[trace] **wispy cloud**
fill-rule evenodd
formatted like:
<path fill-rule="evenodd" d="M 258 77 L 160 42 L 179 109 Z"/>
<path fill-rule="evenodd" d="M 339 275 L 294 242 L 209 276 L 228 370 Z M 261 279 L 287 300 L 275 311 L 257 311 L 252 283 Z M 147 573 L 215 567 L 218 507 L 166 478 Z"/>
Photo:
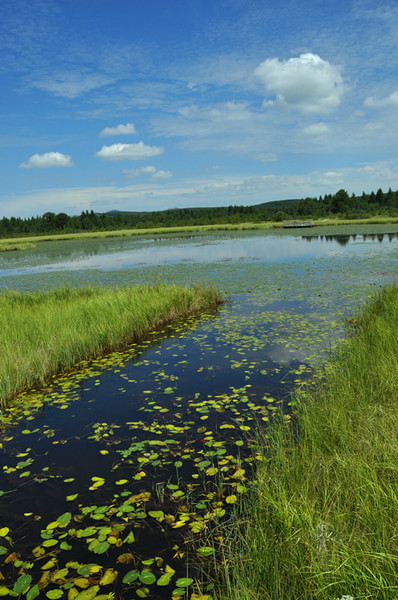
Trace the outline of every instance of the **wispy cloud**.
<path fill-rule="evenodd" d="M 254 159 L 265 163 L 269 162 L 273 162 L 277 160 L 277 155 L 274 153 L 271 152 L 267 153 L 262 153 L 254 155 Z"/>
<path fill-rule="evenodd" d="M 398 91 L 395 91 L 383 98 L 367 97 L 364 102 L 365 106 L 370 107 L 378 107 L 382 108 L 387 107 L 398 107 Z"/>
<path fill-rule="evenodd" d="M 323 136 L 329 133 L 330 131 L 330 127 L 324 123 L 320 122 L 319 123 L 315 123 L 307 126 L 302 129 L 303 133 L 310 136 Z"/>
<path fill-rule="evenodd" d="M 48 0 L 35 0 L 34 4 L 29 0 L 2 0 L 0 7 L 0 44 L 1 56 L 7 65 L 17 71 L 23 71 L 40 61 L 45 43 L 51 48 L 57 41 L 57 25 L 61 10 L 58 3 Z"/>
<path fill-rule="evenodd" d="M 139 160 L 160 155 L 164 153 L 164 148 L 157 146 L 150 146 L 141 141 L 135 144 L 125 144 L 117 143 L 110 146 L 103 146 L 96 154 L 96 156 L 105 160 Z"/>
<path fill-rule="evenodd" d="M 136 130 L 133 123 L 128 123 L 126 124 L 120 124 L 114 127 L 105 127 L 100 133 L 100 137 L 115 136 L 122 135 L 135 134 Z"/>
<path fill-rule="evenodd" d="M 65 97 L 70 99 L 74 99 L 82 95 L 93 91 L 113 83 L 114 79 L 105 74 L 99 73 L 91 73 L 84 69 L 83 70 L 65 71 L 42 76 L 32 80 L 32 85 L 36 88 L 50 92 L 57 96 Z"/>
<path fill-rule="evenodd" d="M 238 103 L 230 101 L 213 106 L 198 107 L 197 105 L 184 106 L 178 111 L 181 116 L 189 118 L 215 122 L 229 122 L 244 121 L 252 118 L 252 114 L 248 108 L 248 103 Z"/>
<path fill-rule="evenodd" d="M 20 168 L 30 169 L 31 168 L 40 168 L 44 169 L 54 167 L 70 167 L 74 165 L 70 156 L 59 152 L 49 152 L 41 155 L 39 154 L 35 154 L 30 157 L 27 162 L 20 164 Z"/>
<path fill-rule="evenodd" d="M 179 139 L 179 145 L 185 150 L 196 151 L 194 150 L 225 151 L 238 155 L 246 154 L 251 155 L 268 150 L 271 123 L 267 123 L 269 117 L 261 113 L 253 112 L 248 102 L 228 102 L 185 105 L 173 113 L 171 111 L 166 115 L 160 115 L 152 119 L 152 124 L 157 134 L 169 138 Z"/>

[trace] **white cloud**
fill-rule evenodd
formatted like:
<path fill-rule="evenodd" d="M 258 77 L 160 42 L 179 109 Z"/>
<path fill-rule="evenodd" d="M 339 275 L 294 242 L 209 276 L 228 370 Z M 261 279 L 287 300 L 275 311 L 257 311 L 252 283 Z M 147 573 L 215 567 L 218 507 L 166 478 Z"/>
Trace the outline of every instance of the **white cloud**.
<path fill-rule="evenodd" d="M 100 132 L 100 136 L 104 137 L 108 136 L 112 136 L 132 134 L 136 133 L 135 127 L 133 123 L 128 123 L 126 124 L 120 124 L 114 127 L 106 127 Z"/>
<path fill-rule="evenodd" d="M 41 155 L 35 154 L 30 157 L 27 162 L 20 165 L 20 168 L 39 168 L 62 167 L 70 167 L 74 164 L 70 156 L 63 154 L 59 152 L 49 152 Z"/>
<path fill-rule="evenodd" d="M 137 169 L 127 169 L 123 170 L 123 173 L 131 177 L 138 177 L 142 175 L 151 175 L 153 179 L 167 179 L 173 176 L 173 173 L 170 171 L 159 170 L 158 172 L 154 166 L 147 166 Z"/>
<path fill-rule="evenodd" d="M 139 143 L 133 144 L 125 144 L 117 143 L 110 146 L 104 146 L 95 155 L 106 160 L 122 160 L 126 159 L 131 160 L 140 160 L 159 155 L 164 153 L 164 148 L 157 146 L 149 146 L 140 141 Z"/>
<path fill-rule="evenodd" d="M 379 99 L 372 97 L 367 97 L 364 102 L 365 106 L 370 107 L 398 107 L 398 90 L 388 95 L 387 97 Z"/>
<path fill-rule="evenodd" d="M 264 85 L 268 95 L 264 105 L 276 104 L 288 108 L 296 108 L 308 113 L 326 113 L 338 108 L 344 89 L 343 81 L 338 68 L 313 53 L 305 53 L 284 62 L 276 58 L 268 59 L 261 63 L 254 71 L 254 76 Z"/>
<path fill-rule="evenodd" d="M 302 130 L 304 134 L 312 136 L 325 135 L 329 133 L 330 129 L 325 123 L 319 122 L 320 123 L 315 123 L 306 127 L 305 126 Z"/>

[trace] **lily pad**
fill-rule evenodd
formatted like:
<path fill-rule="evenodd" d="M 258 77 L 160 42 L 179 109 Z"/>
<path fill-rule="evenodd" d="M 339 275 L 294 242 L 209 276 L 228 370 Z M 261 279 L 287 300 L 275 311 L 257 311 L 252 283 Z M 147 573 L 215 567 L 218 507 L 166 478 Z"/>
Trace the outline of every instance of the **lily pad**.
<path fill-rule="evenodd" d="M 95 585 L 91 587 L 82 591 L 76 596 L 75 600 L 93 600 L 97 594 L 98 590 L 100 589 L 98 585 Z"/>
<path fill-rule="evenodd" d="M 63 597 L 64 593 L 63 590 L 58 588 L 59 589 L 53 589 L 46 592 L 46 596 L 51 600 L 57 600 Z"/>
<path fill-rule="evenodd" d="M 184 588 L 188 587 L 193 583 L 193 579 L 187 577 L 183 578 L 178 578 L 175 584 L 177 588 Z"/>
<path fill-rule="evenodd" d="M 127 572 L 123 578 L 123 583 L 128 585 L 132 583 L 137 580 L 140 574 L 139 571 L 135 570 L 130 570 L 128 573 Z"/>
<path fill-rule="evenodd" d="M 160 586 L 168 586 L 171 580 L 174 575 L 174 573 L 170 572 L 171 573 L 166 573 L 162 574 L 156 582 L 157 585 Z"/>
<path fill-rule="evenodd" d="M 38 585 L 36 584 L 30 588 L 26 595 L 26 600 L 35 600 L 40 594 L 40 589 Z"/>
<path fill-rule="evenodd" d="M 32 576 L 29 574 L 23 574 L 19 576 L 14 585 L 13 590 L 18 595 L 25 592 L 30 585 L 32 581 Z"/>
<path fill-rule="evenodd" d="M 146 585 L 152 585 L 156 580 L 156 576 L 150 571 L 144 570 L 139 574 L 139 578 L 140 582 Z"/>

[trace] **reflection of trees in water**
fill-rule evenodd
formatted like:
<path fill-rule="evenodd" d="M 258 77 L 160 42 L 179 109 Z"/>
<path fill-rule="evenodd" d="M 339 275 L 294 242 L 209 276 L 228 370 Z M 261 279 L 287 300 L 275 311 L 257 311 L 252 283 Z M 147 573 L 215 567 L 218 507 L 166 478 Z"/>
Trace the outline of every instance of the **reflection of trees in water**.
<path fill-rule="evenodd" d="M 349 234 L 323 235 L 315 236 L 317 235 L 302 236 L 302 238 L 308 242 L 310 242 L 314 240 L 318 240 L 328 242 L 337 242 L 340 246 L 345 246 L 351 241 L 355 241 L 362 237 L 363 241 L 374 241 L 383 242 L 385 238 L 391 242 L 396 239 L 398 239 L 398 233 L 394 233 L 378 234 L 371 233 L 367 234 Z"/>

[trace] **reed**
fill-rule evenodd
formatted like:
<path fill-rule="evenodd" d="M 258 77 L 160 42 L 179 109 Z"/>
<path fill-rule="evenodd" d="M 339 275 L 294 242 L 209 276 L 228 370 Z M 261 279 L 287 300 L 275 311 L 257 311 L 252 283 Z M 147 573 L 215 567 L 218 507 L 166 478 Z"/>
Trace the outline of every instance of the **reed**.
<path fill-rule="evenodd" d="M 113 289 L 75 288 L 54 289 L 48 292 L 26 293 L 9 291 L 0 295 L 0 402 L 2 407 L 19 392 L 32 386 L 44 384 L 51 375 L 71 368 L 77 361 L 127 346 L 129 342 L 138 340 L 151 331 L 166 323 L 216 305 L 222 302 L 221 294 L 212 286 L 201 286 L 183 287 L 175 285 L 158 284 Z"/>
<path fill-rule="evenodd" d="M 350 599 L 395 600 L 398 596 L 398 435 L 397 428 L 398 406 L 398 285 L 383 291 L 353 322 L 346 342 L 332 359 L 316 375 L 316 382 L 309 389 L 296 391 L 293 399 L 296 427 L 289 426 L 282 420 L 269 430 L 263 451 L 266 458 L 258 469 L 255 490 L 237 524 L 223 535 L 225 540 L 232 538 L 228 543 L 228 559 L 220 573 L 222 584 L 218 597 L 230 600 L 325 600 Z"/>

